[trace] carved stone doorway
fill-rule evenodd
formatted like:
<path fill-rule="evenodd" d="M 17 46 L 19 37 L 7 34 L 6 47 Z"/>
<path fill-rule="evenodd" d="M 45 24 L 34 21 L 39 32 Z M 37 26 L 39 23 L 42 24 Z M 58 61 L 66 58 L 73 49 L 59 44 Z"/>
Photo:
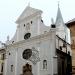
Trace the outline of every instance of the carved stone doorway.
<path fill-rule="evenodd" d="M 31 65 L 27 63 L 27 64 L 24 65 L 22 69 L 22 75 L 33 75 L 32 72 L 32 66 Z"/>

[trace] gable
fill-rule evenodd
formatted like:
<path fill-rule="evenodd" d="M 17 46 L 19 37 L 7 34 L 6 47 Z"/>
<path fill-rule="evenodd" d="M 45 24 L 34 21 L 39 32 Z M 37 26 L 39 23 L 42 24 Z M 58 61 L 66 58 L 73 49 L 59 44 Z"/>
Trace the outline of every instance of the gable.
<path fill-rule="evenodd" d="M 33 8 L 29 6 L 28 5 L 19 17 L 16 22 L 17 23 L 25 18 L 26 18 L 34 14 L 38 13 L 42 13 L 42 11 L 38 9 Z"/>

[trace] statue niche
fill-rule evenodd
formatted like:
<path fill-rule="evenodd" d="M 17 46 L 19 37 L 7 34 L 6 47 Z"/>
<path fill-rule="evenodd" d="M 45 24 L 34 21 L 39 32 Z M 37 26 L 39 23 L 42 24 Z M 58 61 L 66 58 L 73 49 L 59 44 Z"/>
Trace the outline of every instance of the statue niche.
<path fill-rule="evenodd" d="M 25 66 L 23 66 L 22 74 L 23 73 L 22 75 L 32 75 L 32 66 L 27 63 Z"/>

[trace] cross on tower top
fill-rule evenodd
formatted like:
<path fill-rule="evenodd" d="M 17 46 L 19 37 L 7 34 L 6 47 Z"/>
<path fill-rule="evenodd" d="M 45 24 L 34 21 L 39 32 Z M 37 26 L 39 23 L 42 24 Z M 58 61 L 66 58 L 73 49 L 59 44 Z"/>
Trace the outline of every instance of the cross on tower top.
<path fill-rule="evenodd" d="M 58 1 L 58 6 L 59 8 L 60 1 Z"/>

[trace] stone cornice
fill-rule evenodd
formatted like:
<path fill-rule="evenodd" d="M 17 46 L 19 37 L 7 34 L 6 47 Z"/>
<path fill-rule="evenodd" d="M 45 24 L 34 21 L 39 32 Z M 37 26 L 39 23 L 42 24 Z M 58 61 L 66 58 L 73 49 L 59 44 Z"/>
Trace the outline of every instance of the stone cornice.
<path fill-rule="evenodd" d="M 49 31 L 49 32 L 47 32 L 46 34 L 41 34 L 41 35 L 38 35 L 34 37 L 29 38 L 28 40 L 22 40 L 23 41 L 15 42 L 16 43 L 10 44 L 7 47 L 11 47 L 14 46 L 14 47 L 17 47 L 18 45 L 24 44 L 24 43 L 28 43 L 29 42 L 29 43 L 33 41 L 34 42 L 36 41 L 36 42 L 39 42 L 40 40 L 45 39 L 46 40 L 45 38 L 49 37 L 49 36 L 52 37 L 52 35 L 55 35 L 52 32 L 54 32 L 54 31 Z M 51 35 L 51 36 L 50 35 Z"/>

